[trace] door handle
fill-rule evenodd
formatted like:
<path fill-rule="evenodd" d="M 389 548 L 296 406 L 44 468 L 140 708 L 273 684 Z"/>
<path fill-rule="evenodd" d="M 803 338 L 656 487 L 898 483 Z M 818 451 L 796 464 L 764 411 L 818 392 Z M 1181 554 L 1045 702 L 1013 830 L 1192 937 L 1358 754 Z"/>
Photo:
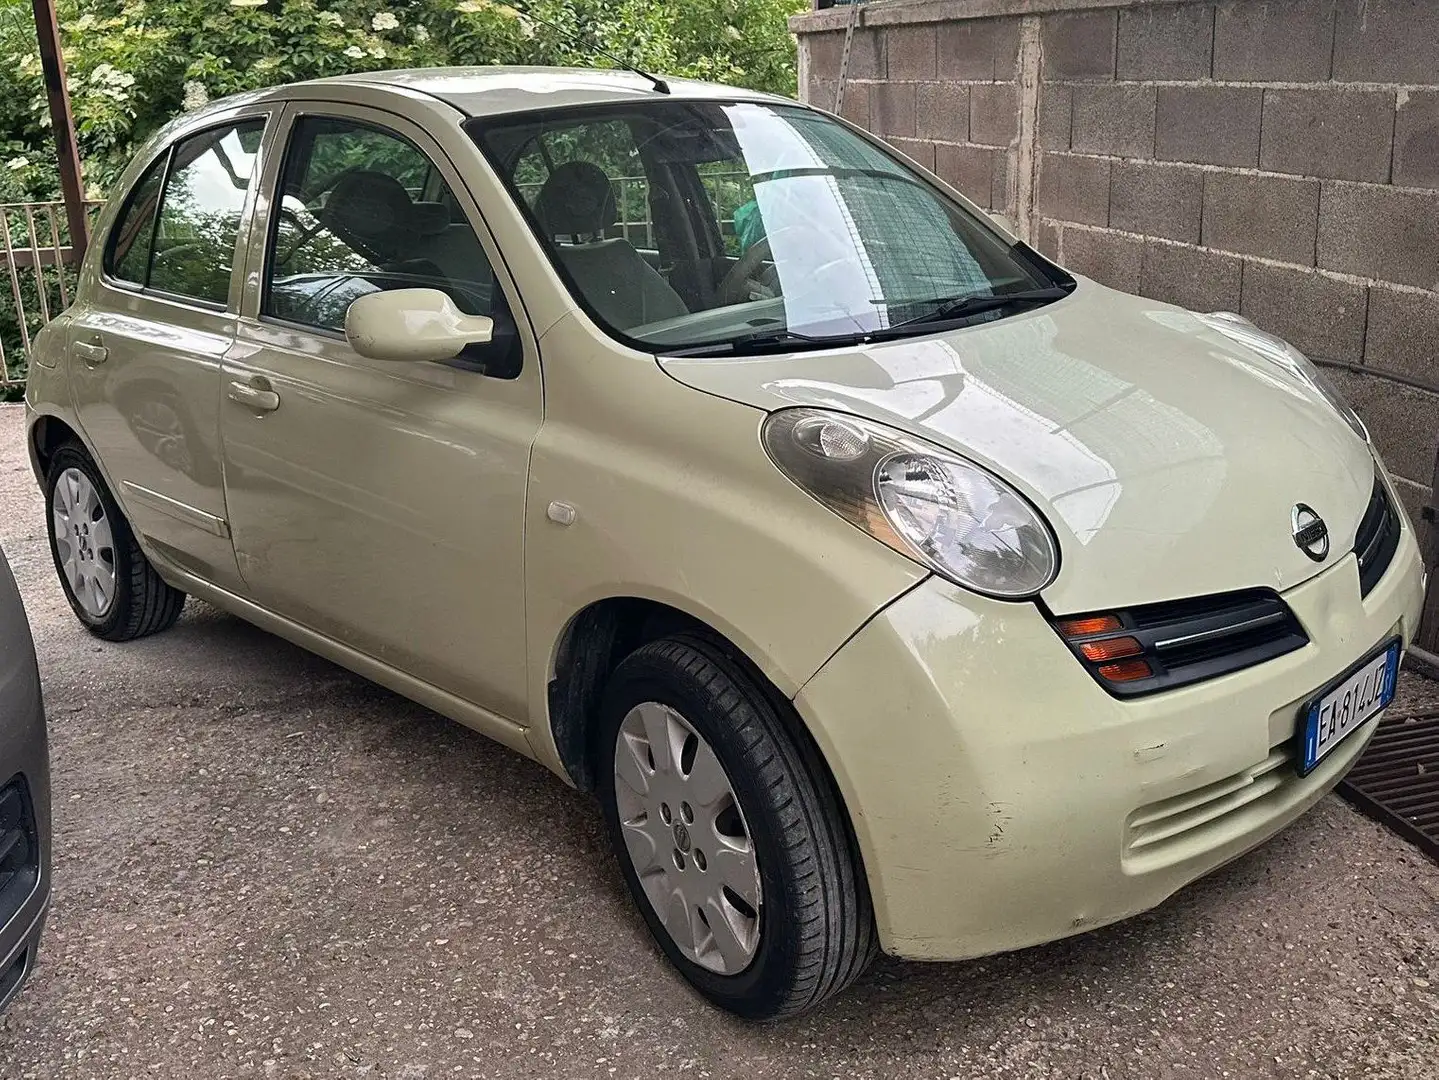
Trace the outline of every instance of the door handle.
<path fill-rule="evenodd" d="M 257 412 L 272 412 L 279 408 L 280 396 L 270 388 L 269 381 L 260 376 L 255 376 L 249 382 L 231 381 L 227 389 L 227 398 L 241 404 Z"/>
<path fill-rule="evenodd" d="M 108 349 L 103 345 L 90 342 L 76 341 L 72 343 L 72 348 L 76 355 L 85 363 L 90 366 L 94 366 L 106 361 L 108 357 Z"/>

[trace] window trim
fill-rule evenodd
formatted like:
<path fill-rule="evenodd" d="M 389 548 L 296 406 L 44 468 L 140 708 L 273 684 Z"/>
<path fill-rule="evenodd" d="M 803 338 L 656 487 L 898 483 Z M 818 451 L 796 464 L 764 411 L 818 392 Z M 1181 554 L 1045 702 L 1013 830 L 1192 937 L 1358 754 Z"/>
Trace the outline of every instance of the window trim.
<path fill-rule="evenodd" d="M 507 377 L 490 374 L 482 370 L 482 365 L 459 356 L 434 363 L 505 382 L 515 382 L 528 366 L 526 360 L 531 351 L 526 335 L 520 329 L 523 307 L 517 307 L 497 268 L 503 261 L 492 256 L 486 248 L 481 230 L 477 228 L 455 193 L 454 186 L 446 176 L 441 161 L 448 165 L 463 186 L 463 176 L 441 147 L 432 154 L 409 136 L 379 120 L 331 110 L 348 107 L 378 112 L 371 106 L 305 100 L 288 102 L 291 108 L 281 129 L 285 145 L 279 151 L 272 185 L 265 191 L 267 209 L 262 238 L 258 295 L 253 318 L 257 322 L 315 335 L 350 348 L 345 331 L 302 322 L 265 311 L 270 298 L 281 208 L 297 130 L 307 120 L 315 119 L 341 122 L 399 140 L 409 146 L 422 157 L 434 175 L 451 193 L 476 241 L 493 277 L 495 296 L 503 306 L 506 318 L 514 325 L 518 363 L 515 374 Z M 392 114 L 402 121 L 414 122 L 401 114 Z"/>
<path fill-rule="evenodd" d="M 161 300 L 202 311 L 220 313 L 232 312 L 229 294 L 234 292 L 238 262 L 243 280 L 242 240 L 247 246 L 249 230 L 245 226 L 247 210 L 253 211 L 254 200 L 260 186 L 264 161 L 257 161 L 245 191 L 231 264 L 229 292 L 224 302 L 217 302 L 149 286 L 154 256 L 154 246 L 177 146 L 205 133 L 225 128 L 234 128 L 255 119 L 262 123 L 256 157 L 261 159 L 267 139 L 271 133 L 275 110 L 267 108 L 257 112 L 242 112 L 178 133 L 166 143 L 162 151 L 147 162 L 126 194 L 120 210 L 108 228 L 99 268 L 99 278 L 104 285 L 134 295 Z M 163 158 L 164 162 L 154 216 L 151 223 L 151 240 L 143 284 L 130 281 L 113 274 L 113 253 L 118 228 L 128 212 L 140 184 L 148 173 Z"/>

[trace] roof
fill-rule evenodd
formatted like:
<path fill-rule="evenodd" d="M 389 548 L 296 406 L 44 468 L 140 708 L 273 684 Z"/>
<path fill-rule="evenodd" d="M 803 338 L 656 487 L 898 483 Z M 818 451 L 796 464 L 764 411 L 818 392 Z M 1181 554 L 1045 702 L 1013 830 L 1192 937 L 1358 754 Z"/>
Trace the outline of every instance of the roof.
<path fill-rule="evenodd" d="M 666 100 L 650 81 L 637 74 L 621 70 L 548 67 L 473 66 L 382 71 L 344 75 L 294 85 L 299 86 L 334 84 L 399 86 L 439 98 L 472 117 L 579 105 Z M 774 102 L 787 100 L 776 96 L 712 83 L 666 77 L 671 100 L 765 100 Z"/>

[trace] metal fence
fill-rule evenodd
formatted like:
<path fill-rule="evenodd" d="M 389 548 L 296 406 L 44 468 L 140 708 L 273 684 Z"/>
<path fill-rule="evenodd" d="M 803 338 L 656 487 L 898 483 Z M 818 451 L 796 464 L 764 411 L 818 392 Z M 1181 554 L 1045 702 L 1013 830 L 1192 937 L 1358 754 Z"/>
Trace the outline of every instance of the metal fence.
<path fill-rule="evenodd" d="M 48 321 L 70 304 L 75 284 L 75 266 L 63 201 L 0 204 L 3 226 L 0 230 L 0 260 L 4 267 L 0 289 L 0 393 L 12 393 L 24 383 L 33 337 Z M 93 213 L 101 203 L 87 203 L 87 212 Z"/>

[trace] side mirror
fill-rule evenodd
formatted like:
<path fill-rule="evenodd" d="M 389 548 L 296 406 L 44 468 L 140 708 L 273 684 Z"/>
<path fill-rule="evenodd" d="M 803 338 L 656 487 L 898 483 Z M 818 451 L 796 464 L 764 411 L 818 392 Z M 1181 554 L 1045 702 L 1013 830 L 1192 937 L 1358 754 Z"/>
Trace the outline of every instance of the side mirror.
<path fill-rule="evenodd" d="M 367 294 L 353 301 L 346 312 L 345 331 L 348 342 L 357 353 L 372 359 L 401 362 L 438 361 L 455 358 L 468 344 L 489 344 L 495 325 L 490 317 L 462 313 L 444 292 L 431 288 L 407 288 Z"/>

